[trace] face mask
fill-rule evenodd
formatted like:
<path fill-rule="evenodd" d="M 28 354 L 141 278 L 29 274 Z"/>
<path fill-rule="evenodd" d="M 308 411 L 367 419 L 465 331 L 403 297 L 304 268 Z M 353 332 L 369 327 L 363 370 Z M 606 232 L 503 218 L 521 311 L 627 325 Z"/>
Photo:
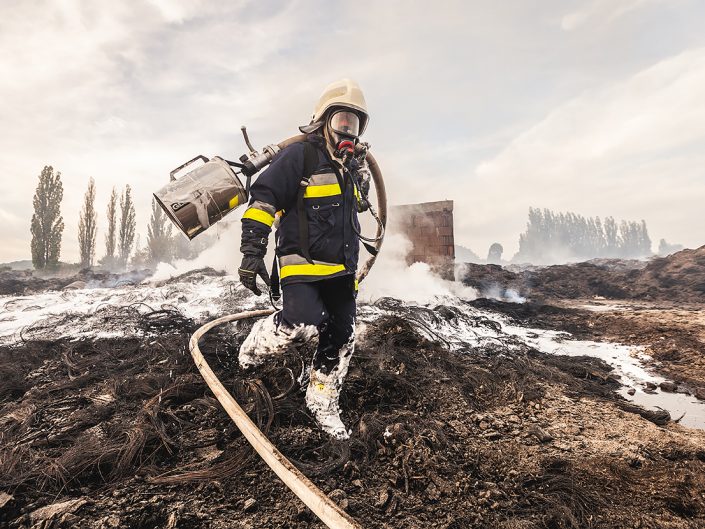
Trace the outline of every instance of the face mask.
<path fill-rule="evenodd" d="M 353 155 L 359 132 L 360 121 L 359 117 L 356 113 L 349 111 L 342 110 L 332 114 L 329 120 L 328 125 L 334 148 L 336 157 L 343 158 L 347 158 Z"/>

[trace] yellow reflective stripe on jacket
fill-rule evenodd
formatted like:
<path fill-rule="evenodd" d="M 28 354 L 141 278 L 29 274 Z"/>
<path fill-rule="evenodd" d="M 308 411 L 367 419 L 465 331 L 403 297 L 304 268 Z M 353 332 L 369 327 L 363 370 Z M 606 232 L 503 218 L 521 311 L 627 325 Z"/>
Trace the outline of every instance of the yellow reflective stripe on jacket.
<path fill-rule="evenodd" d="M 357 278 L 354 281 L 354 290 L 357 291 L 359 290 L 359 282 Z"/>
<path fill-rule="evenodd" d="M 249 219 L 260 222 L 270 227 L 271 227 L 274 221 L 274 216 L 265 211 L 256 208 L 250 207 L 245 212 L 242 219 Z"/>
<path fill-rule="evenodd" d="M 342 194 L 341 189 L 339 183 L 334 184 L 316 185 L 308 185 L 305 190 L 304 194 L 304 198 L 317 198 L 333 196 Z"/>
<path fill-rule="evenodd" d="M 323 276 L 335 274 L 339 272 L 345 271 L 345 265 L 341 264 L 295 264 L 282 266 L 280 269 L 280 278 L 284 279 L 290 276 Z"/>

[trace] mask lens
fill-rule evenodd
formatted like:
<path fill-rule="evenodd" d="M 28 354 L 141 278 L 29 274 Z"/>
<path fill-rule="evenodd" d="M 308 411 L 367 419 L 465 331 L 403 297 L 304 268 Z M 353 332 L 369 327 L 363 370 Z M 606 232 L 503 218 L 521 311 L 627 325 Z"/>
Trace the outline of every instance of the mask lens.
<path fill-rule="evenodd" d="M 358 116 L 353 112 L 345 111 L 341 111 L 331 115 L 330 125 L 332 130 L 339 133 L 355 137 L 359 136 L 359 131 L 360 121 Z"/>

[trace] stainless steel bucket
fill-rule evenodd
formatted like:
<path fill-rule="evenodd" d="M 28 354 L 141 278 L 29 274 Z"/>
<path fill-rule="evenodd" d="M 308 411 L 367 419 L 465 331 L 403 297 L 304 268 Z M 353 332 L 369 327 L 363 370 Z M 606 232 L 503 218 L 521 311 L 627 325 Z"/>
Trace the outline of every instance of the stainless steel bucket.
<path fill-rule="evenodd" d="M 155 193 L 154 197 L 172 221 L 188 238 L 192 239 L 239 206 L 246 203 L 247 197 L 245 188 L 228 163 L 220 157 L 214 157 L 210 160 L 200 155 L 170 172 L 171 182 Z M 193 169 L 177 180 L 173 175 L 200 159 L 205 163 Z"/>

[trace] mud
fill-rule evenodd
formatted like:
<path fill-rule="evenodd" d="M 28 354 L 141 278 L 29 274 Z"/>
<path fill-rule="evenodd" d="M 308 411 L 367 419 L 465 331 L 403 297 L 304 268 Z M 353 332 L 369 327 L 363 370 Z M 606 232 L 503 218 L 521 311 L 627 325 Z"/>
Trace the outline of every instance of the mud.
<path fill-rule="evenodd" d="M 480 299 L 472 302 L 473 306 L 493 310 L 510 316 L 523 325 L 540 328 L 566 331 L 578 338 L 644 346 L 644 352 L 652 359 L 645 364 L 654 371 L 678 383 L 676 390 L 701 395 L 705 399 L 705 304 L 686 306 L 679 308 L 652 302 L 616 302 L 605 300 L 562 300 L 547 304 L 534 303 L 518 304 Z"/>
<path fill-rule="evenodd" d="M 403 313 L 369 322 L 356 350 L 342 396 L 343 419 L 354 430 L 350 442 L 336 443 L 321 435 L 306 412 L 298 379 L 310 351 L 289 352 L 284 358 L 252 372 L 241 372 L 234 355 L 251 322 L 209 333 L 201 349 L 222 380 L 280 450 L 365 527 L 524 528 L 644 527 L 695 528 L 705 524 L 705 432 L 683 428 L 664 417 L 636 408 L 619 397 L 609 367 L 596 359 L 547 356 L 527 348 L 509 351 L 499 343 L 459 353 L 449 351 L 442 342 L 426 341 Z M 142 335 L 124 338 L 40 341 L 30 340 L 0 348 L 3 385 L 0 395 L 0 527 L 133 528 L 322 527 L 255 455 L 210 394 L 191 361 L 186 343 L 196 324 L 173 310 L 158 310 L 141 316 Z M 536 319 L 549 326 L 563 309 L 502 305 L 498 308 L 525 311 L 515 316 L 531 321 L 531 310 L 547 312 Z M 565 325 L 581 328 L 577 319 Z"/>

